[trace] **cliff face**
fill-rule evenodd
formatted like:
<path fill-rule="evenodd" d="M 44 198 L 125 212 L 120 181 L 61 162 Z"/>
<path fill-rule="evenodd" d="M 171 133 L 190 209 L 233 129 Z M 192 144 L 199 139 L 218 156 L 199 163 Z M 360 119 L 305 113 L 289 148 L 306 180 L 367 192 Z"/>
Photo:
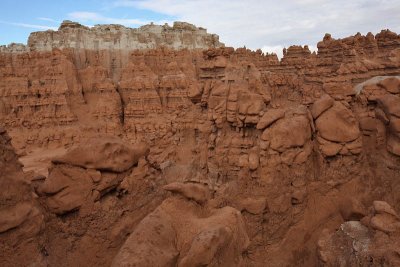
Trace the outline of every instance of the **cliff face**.
<path fill-rule="evenodd" d="M 370 215 L 367 209 L 377 200 L 387 202 L 399 213 L 400 165 L 400 36 L 387 30 L 375 35 L 357 35 L 336 40 L 327 34 L 318 45 L 318 54 L 310 52 L 308 47 L 295 46 L 287 48 L 281 61 L 274 55 L 265 55 L 258 51 L 220 47 L 217 37 L 186 23 L 176 23 L 173 27 L 149 25 L 136 30 L 114 25 L 89 28 L 65 21 L 57 32 L 32 33 L 25 53 L 22 49 L 4 48 L 0 54 L 0 121 L 9 132 L 18 151 L 34 158 L 36 149 L 48 150 L 86 143 L 88 138 L 106 135 L 119 136 L 129 142 L 145 141 L 150 147 L 150 153 L 138 163 L 138 167 L 123 174 L 93 174 L 92 167 L 53 165 L 44 184 L 49 186 L 56 180 L 59 188 L 69 188 L 61 193 L 50 188 L 40 192 L 43 203 L 60 214 L 78 210 L 85 223 L 79 223 L 74 214 L 63 217 L 51 217 L 47 237 L 56 237 L 62 220 L 68 220 L 69 226 L 63 224 L 64 233 L 78 245 L 70 248 L 67 262 L 71 265 L 109 265 L 116 254 L 114 265 L 128 264 L 133 260 L 140 266 L 155 264 L 191 266 L 198 264 L 214 266 L 229 259 L 231 265 L 263 266 L 267 261 L 273 266 L 291 265 L 312 266 L 319 264 L 335 265 L 334 256 L 326 252 L 342 234 L 334 231 L 345 221 L 342 231 L 354 230 L 350 221 L 361 221 L 370 228 L 364 236 L 379 235 L 391 224 L 389 241 L 398 239 L 397 214 L 376 224 L 371 218 L 385 212 L 379 210 Z M 373 254 L 375 263 L 395 264 L 398 259 L 375 250 L 365 250 L 361 260 L 348 255 L 349 250 L 334 249 L 349 264 L 362 264 Z M 46 245 L 49 263 L 57 265 L 66 245 L 60 240 L 51 239 Z M 95 240 L 102 240 L 85 253 L 81 249 Z M 81 193 L 99 191 L 99 195 L 88 197 Z M 77 193 L 83 181 L 87 181 L 82 192 Z M 210 251 L 201 251 L 203 246 L 210 246 Z M 179 218 L 187 216 L 184 225 Z M 166 227 L 160 230 L 158 220 Z M 85 177 L 75 182 L 74 176 Z M 107 232 L 99 231 L 99 223 Z M 128 233 L 132 234 L 122 247 Z M 379 243 L 380 237 L 369 241 Z M 168 244 L 174 236 L 176 243 Z"/>
<path fill-rule="evenodd" d="M 90 28 L 75 22 L 66 20 L 62 23 L 57 31 L 50 30 L 41 32 L 34 32 L 29 37 L 27 46 L 19 44 L 12 44 L 8 46 L 0 46 L 0 52 L 7 52 L 50 51 L 55 48 L 62 49 L 68 48 L 77 49 L 100 50 L 124 50 L 147 49 L 153 49 L 161 46 L 176 50 L 183 49 L 203 49 L 211 47 L 221 47 L 225 45 L 219 41 L 218 35 L 214 34 L 208 34 L 206 29 L 197 27 L 191 24 L 183 22 L 175 22 L 172 27 L 167 24 L 163 25 L 157 25 L 151 24 L 142 26 L 139 28 L 130 28 L 115 24 L 107 25 L 96 25 Z"/>

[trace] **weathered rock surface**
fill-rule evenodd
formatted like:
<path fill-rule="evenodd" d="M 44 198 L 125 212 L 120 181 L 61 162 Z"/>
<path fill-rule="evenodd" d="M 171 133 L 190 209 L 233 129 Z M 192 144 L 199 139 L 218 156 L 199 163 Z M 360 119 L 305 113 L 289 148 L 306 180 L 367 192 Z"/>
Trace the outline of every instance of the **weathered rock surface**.
<path fill-rule="evenodd" d="M 38 189 L 39 193 L 46 196 L 46 203 L 50 210 L 55 213 L 60 214 L 78 209 L 84 205 L 98 200 L 106 193 L 117 187 L 128 174 L 128 171 L 143 157 L 148 154 L 148 146 L 142 142 L 135 145 L 130 145 L 118 138 L 114 137 L 98 137 L 90 139 L 84 143 L 78 144 L 76 148 L 73 148 L 64 155 L 53 160 L 54 164 L 49 172 L 49 177 L 45 179 Z"/>
<path fill-rule="evenodd" d="M 387 78 L 378 83 L 379 86 L 384 88 L 387 92 L 394 94 L 396 94 L 400 93 L 400 78 L 398 77 L 389 77 L 391 78 Z"/>
<path fill-rule="evenodd" d="M 285 110 L 283 109 L 271 109 L 273 110 L 269 110 L 266 112 L 264 114 L 261 118 L 257 124 L 256 128 L 261 130 L 269 126 L 276 121 L 281 118 L 284 117 L 285 113 Z"/>
<path fill-rule="evenodd" d="M 301 147 L 305 145 L 307 141 L 309 141 L 311 137 L 311 131 L 308 118 L 304 116 L 299 116 L 288 119 L 285 119 L 278 122 L 272 128 L 267 130 L 269 135 L 268 140 L 270 140 L 270 144 L 271 148 L 277 151 L 282 152 L 287 149 L 297 147 Z"/>
<path fill-rule="evenodd" d="M 146 156 L 149 152 L 148 146 L 144 143 L 140 143 L 133 145 L 127 143 L 118 138 L 103 136 L 102 137 L 92 138 L 86 142 L 78 144 L 77 147 L 73 148 L 64 155 L 51 160 L 56 164 L 67 164 L 81 167 L 87 169 L 94 169 L 102 171 L 108 171 L 120 173 L 129 169 L 134 165 L 138 163 L 139 158 Z"/>
<path fill-rule="evenodd" d="M 0 166 L 8 178 L 1 180 L 1 215 L 0 224 L 4 232 L 0 234 L 1 266 L 25 265 L 82 266 L 138 265 L 185 266 L 207 265 L 212 266 L 275 266 L 360 265 L 368 265 L 371 257 L 394 266 L 398 252 L 399 175 L 400 157 L 399 107 L 400 36 L 386 29 L 376 35 L 357 35 L 337 40 L 327 34 L 318 45 L 318 53 L 312 53 L 307 46 L 292 46 L 285 50 L 283 60 L 278 60 L 277 56 L 247 49 L 223 47 L 216 38 L 191 25 L 178 23 L 174 27 L 150 25 L 136 30 L 114 25 L 86 27 L 66 21 L 58 31 L 32 34 L 28 46 L 14 45 L 0 48 L 0 122 L 9 133 L 27 173 L 23 175 L 8 137 L 4 137 Z M 364 249 L 366 239 L 374 248 Z M 374 201 L 385 200 L 391 207 Z M 364 207 L 374 206 L 369 214 Z M 67 149 L 70 153 L 60 156 Z"/>
<path fill-rule="evenodd" d="M 314 119 L 316 119 L 325 111 L 330 108 L 334 105 L 334 99 L 332 99 L 328 94 L 324 95 L 319 99 L 314 102 L 312 107 L 311 109 L 311 113 Z"/>
<path fill-rule="evenodd" d="M 394 116 L 398 118 L 400 118 L 400 107 L 399 105 L 400 101 L 400 97 L 395 95 L 389 94 L 385 94 L 385 95 L 378 99 L 378 104 L 383 110 L 387 116 Z"/>
<path fill-rule="evenodd" d="M 399 232 L 400 230 L 400 218 L 396 212 L 387 202 L 381 201 L 373 201 L 373 209 L 374 213 L 369 221 L 369 225 L 373 228 L 377 230 L 382 231 L 386 233 Z M 364 221 L 368 223 L 368 218 Z"/>
<path fill-rule="evenodd" d="M 231 266 L 240 266 L 243 261 L 242 254 L 246 249 L 249 242 L 242 217 L 239 211 L 230 207 L 213 210 L 187 201 L 193 199 L 193 195 L 187 192 L 200 191 L 200 185 L 181 184 L 175 183 L 166 187 L 167 191 L 173 188 L 187 188 L 187 190 L 172 190 L 182 194 L 184 198 L 171 197 L 166 199 L 155 211 L 151 213 L 138 225 L 136 229 L 127 240 L 113 261 L 112 266 L 171 266 L 175 265 L 182 266 L 214 266 L 222 263 Z"/>
<path fill-rule="evenodd" d="M 336 102 L 332 107 L 321 115 L 316 121 L 316 128 L 321 137 L 327 140 L 340 143 L 353 141 L 359 137 L 360 133 L 357 120 L 352 112 L 342 104 L 340 102 Z"/>
<path fill-rule="evenodd" d="M 43 32 L 35 32 L 30 35 L 27 48 L 20 44 L 14 44 L 7 47 L 3 46 L 0 51 L 12 52 L 41 51 L 50 51 L 54 48 L 64 49 L 65 48 L 79 49 L 106 50 L 112 49 L 119 50 L 152 49 L 162 46 L 174 49 L 203 49 L 211 47 L 220 47 L 225 45 L 219 42 L 219 35 L 212 34 L 208 34 L 206 29 L 197 27 L 191 24 L 183 22 L 174 22 L 172 27 L 167 24 L 163 25 L 157 25 L 151 24 L 142 26 L 139 28 L 128 28 L 121 25 L 96 25 L 90 28 L 82 25 L 78 23 L 65 20 L 62 23 L 57 31 L 50 30 Z"/>
<path fill-rule="evenodd" d="M 385 129 L 386 135 L 386 146 L 388 151 L 395 155 L 400 156 L 400 111 L 399 107 L 400 103 L 400 97 L 396 95 L 387 94 L 377 99 L 378 103 L 378 107 L 376 113 L 377 118 L 385 125 L 386 125 Z"/>
<path fill-rule="evenodd" d="M 30 188 L 29 183 L 31 178 L 29 174 L 24 174 L 17 157 L 11 144 L 11 139 L 3 128 L 0 126 L 0 202 L 0 249 L 2 253 L 0 260 L 1 265 L 5 266 L 37 264 L 43 264 L 44 260 L 39 250 L 39 234 L 44 226 L 44 215 Z"/>
<path fill-rule="evenodd" d="M 205 203 L 210 197 L 210 193 L 208 188 L 202 185 L 198 184 L 191 183 L 185 184 L 174 182 L 176 183 L 172 183 L 165 186 L 164 189 L 165 190 L 180 194 L 187 198 L 188 199 L 193 200 L 198 203 L 201 204 Z"/>

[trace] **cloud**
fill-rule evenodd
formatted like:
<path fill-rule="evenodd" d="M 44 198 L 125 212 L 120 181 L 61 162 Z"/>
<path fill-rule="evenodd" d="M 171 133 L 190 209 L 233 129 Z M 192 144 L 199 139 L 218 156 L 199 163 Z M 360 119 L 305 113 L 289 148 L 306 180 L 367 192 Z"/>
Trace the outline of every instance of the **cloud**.
<path fill-rule="evenodd" d="M 55 23 L 59 23 L 61 22 L 50 18 L 44 17 L 38 17 L 37 20 L 46 21 Z"/>
<path fill-rule="evenodd" d="M 4 24 L 16 26 L 26 28 L 36 29 L 39 30 L 57 30 L 58 27 L 51 26 L 45 25 L 38 25 L 34 24 L 20 23 L 14 22 L 0 21 L 1 24 Z"/>
<path fill-rule="evenodd" d="M 77 11 L 78 12 L 74 12 L 67 14 L 70 19 L 78 21 L 83 23 L 87 23 L 110 24 L 119 24 L 128 26 L 133 25 L 141 25 L 148 24 L 152 21 L 137 19 L 115 18 L 107 17 L 95 12 Z M 161 24 L 167 23 L 170 21 L 158 21 L 154 23 Z"/>
<path fill-rule="evenodd" d="M 261 48 L 261 49 L 263 53 L 269 53 L 269 54 L 274 53 L 279 57 L 277 58 L 282 58 L 283 56 L 283 49 L 284 47 L 280 45 L 272 46 L 268 46 L 266 45 Z"/>
<path fill-rule="evenodd" d="M 282 0 L 278 2 L 274 0 L 220 0 L 216 1 L 212 0 L 119 0 L 114 2 L 114 6 L 147 10 L 174 17 L 182 21 L 187 21 L 206 28 L 210 32 L 219 34 L 221 40 L 230 46 L 239 47 L 245 46 L 252 49 L 263 48 L 273 48 L 274 50 L 291 45 L 316 45 L 328 31 L 335 38 L 341 38 L 360 32 L 364 34 L 371 32 L 376 33 L 383 29 L 389 28 L 395 31 L 400 31 L 399 17 L 400 11 L 400 0 L 337 0 L 333 1 L 323 0 Z"/>
<path fill-rule="evenodd" d="M 117 7 L 136 7 L 137 5 L 137 1 L 127 0 L 117 0 L 116 2 L 115 0 L 112 6 Z"/>

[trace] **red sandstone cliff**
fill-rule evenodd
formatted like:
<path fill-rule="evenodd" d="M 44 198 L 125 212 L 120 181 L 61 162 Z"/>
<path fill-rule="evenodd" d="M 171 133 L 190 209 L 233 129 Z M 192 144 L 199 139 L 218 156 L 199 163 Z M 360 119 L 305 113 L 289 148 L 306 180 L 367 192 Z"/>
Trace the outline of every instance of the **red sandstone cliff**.
<path fill-rule="evenodd" d="M 0 54 L 0 122 L 9 132 L 19 154 L 28 154 L 20 159 L 37 171 L 40 160 L 51 162 L 43 154 L 66 149 L 74 145 L 85 144 L 85 148 L 66 157 L 74 160 L 53 159 L 47 178 L 33 187 L 46 211 L 46 228 L 34 238 L 44 239 L 41 260 L 50 265 L 121 266 L 132 264 L 136 266 L 266 266 L 338 266 L 337 258 L 349 265 L 394 266 L 400 262 L 398 258 L 400 185 L 400 36 L 387 30 L 375 35 L 357 35 L 335 41 L 328 33 L 318 45 L 318 53 L 311 53 L 308 47 L 294 46 L 285 50 L 283 59 L 248 50 L 221 47 L 215 35 L 204 35 L 204 30 L 185 24 L 177 24 L 160 37 L 157 32 L 142 42 L 145 46 L 128 47 L 120 41 L 123 34 L 140 39 L 141 34 L 116 26 L 99 26 L 91 30 L 70 22 L 63 24 L 57 33 L 34 33 L 25 49 L 4 48 Z M 144 158 L 141 149 L 129 146 L 140 141 L 150 146 L 149 154 Z M 178 30 L 184 32 L 183 37 L 160 47 Z M 123 141 L 98 142 L 106 135 L 119 136 Z M 362 246 L 367 242 L 369 247 L 351 247 L 351 241 Z M 100 36 L 101 44 L 95 45 L 93 36 Z M 105 46 L 111 40 L 117 40 L 118 45 Z M 380 244 L 386 247 L 385 253 L 379 249 Z M 180 39 L 184 47 L 174 45 Z M 130 167 L 119 167 L 125 161 Z M 94 153 L 105 158 L 93 158 Z M 10 264 L 4 256 L 2 262 Z"/>

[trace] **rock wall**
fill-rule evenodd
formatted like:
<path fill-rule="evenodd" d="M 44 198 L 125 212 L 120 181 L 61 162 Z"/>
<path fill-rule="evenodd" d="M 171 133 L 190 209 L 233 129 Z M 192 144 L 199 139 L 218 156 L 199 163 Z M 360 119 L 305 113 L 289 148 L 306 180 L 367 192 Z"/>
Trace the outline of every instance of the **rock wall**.
<path fill-rule="evenodd" d="M 335 263 L 323 250 L 341 234 L 334 232 L 342 225 L 352 227 L 369 214 L 367 208 L 377 201 L 386 201 L 399 214 L 399 189 L 400 139 L 398 123 L 400 119 L 400 36 L 387 30 L 375 35 L 357 35 L 337 40 L 328 35 L 318 44 L 318 53 L 311 53 L 308 47 L 294 46 L 285 50 L 283 59 L 242 48 L 236 49 L 207 44 L 207 49 L 174 49 L 158 46 L 134 50 L 91 46 L 93 30 L 105 30 L 108 26 L 100 26 L 90 29 L 69 22 L 63 24 L 55 36 L 80 32 L 86 46 L 76 46 L 77 42 L 65 47 L 59 44 L 51 51 L 47 48 L 49 32 L 32 34 L 29 52 L 0 52 L 0 121 L 10 133 L 18 153 L 34 157 L 37 149 L 67 148 L 86 141 L 91 137 L 102 138 L 103 134 L 119 136 L 129 143 L 144 141 L 150 146 L 150 152 L 136 167 L 121 175 L 98 174 L 89 163 L 58 164 L 55 160 L 48 176 L 36 190 L 50 215 L 46 235 L 52 238 L 46 245 L 48 263 L 55 265 L 68 253 L 66 265 L 124 265 L 135 259 L 138 266 L 149 262 L 163 266 L 206 264 L 219 267 L 227 259 L 235 260 L 228 265 L 264 266 L 267 261 L 271 266 L 314 266 Z M 185 24 L 177 24 L 172 28 L 184 31 L 196 29 Z M 181 207 L 188 213 L 185 225 L 180 225 Z M 201 251 L 201 245 L 210 245 L 211 240 L 217 240 L 209 251 Z M 165 228 L 159 228 L 157 217 L 165 223 Z M 69 239 L 75 245 L 68 245 L 59 236 Z M 354 259 L 346 257 L 347 250 L 342 258 L 352 264 Z M 114 149 L 116 157 L 125 150 Z M 172 236 L 176 236 L 175 244 L 169 245 Z M 86 184 L 78 195 L 81 182 Z M 142 251 L 146 255 L 158 255 L 137 257 Z M 117 33 L 117 25 L 109 28 Z M 53 189 L 55 184 L 65 191 Z"/>
<path fill-rule="evenodd" d="M 20 44 L 11 44 L 7 46 L 0 46 L 0 52 L 11 52 L 15 53 L 19 52 L 36 51 L 51 51 L 55 48 L 62 49 L 68 48 L 77 49 L 100 50 L 124 50 L 147 49 L 152 49 L 163 46 L 172 49 L 203 49 L 211 47 L 220 47 L 225 45 L 219 41 L 218 35 L 214 34 L 209 34 L 206 29 L 184 22 L 174 22 L 172 27 L 167 24 L 163 25 L 156 25 L 152 23 L 138 28 L 130 28 L 115 24 L 107 25 L 96 25 L 92 27 L 88 27 L 75 22 L 64 20 L 57 31 L 50 30 L 46 31 L 32 33 L 29 37 L 27 46 Z"/>

